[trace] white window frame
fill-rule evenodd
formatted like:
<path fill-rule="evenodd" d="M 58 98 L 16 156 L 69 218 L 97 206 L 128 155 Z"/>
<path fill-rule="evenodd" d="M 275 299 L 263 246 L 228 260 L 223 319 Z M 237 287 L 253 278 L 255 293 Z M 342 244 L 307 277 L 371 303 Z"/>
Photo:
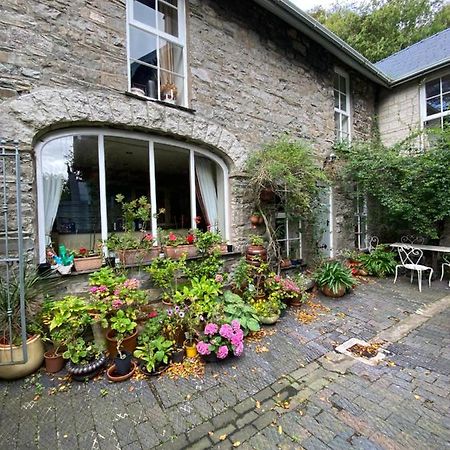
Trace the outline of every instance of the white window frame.
<path fill-rule="evenodd" d="M 158 65 L 156 69 L 158 73 L 158 81 L 160 77 L 159 39 L 162 38 L 167 41 L 182 47 L 183 59 L 183 76 L 173 73 L 175 76 L 183 78 L 183 97 L 181 106 L 188 107 L 188 94 L 187 71 L 188 67 L 187 60 L 186 37 L 186 13 L 185 0 L 178 0 L 177 13 L 178 11 L 178 38 L 158 29 L 140 22 L 133 17 L 133 0 L 126 0 L 126 16 L 127 24 L 126 28 L 127 50 L 127 75 L 128 91 L 131 91 L 131 62 L 130 39 L 130 24 L 144 32 L 151 33 L 156 36 L 156 45 Z M 147 98 L 162 101 L 159 82 L 157 87 L 158 97 L 156 98 L 146 96 Z M 171 6 L 163 0 L 155 0 L 156 7 L 159 2 Z M 148 64 L 148 67 L 156 68 L 153 66 Z M 145 63 L 139 62 L 139 64 L 146 65 Z"/>
<path fill-rule="evenodd" d="M 290 238 L 289 233 L 289 218 L 285 212 L 277 212 L 276 215 L 276 219 L 282 219 L 284 222 L 284 228 L 286 239 L 276 239 L 281 248 L 284 244 L 284 247 L 287 258 L 290 258 L 290 242 L 298 241 L 299 254 L 299 258 L 303 260 L 302 231 L 302 223 L 300 218 L 298 224 L 298 237 Z"/>
<path fill-rule="evenodd" d="M 367 196 L 360 193 L 356 185 L 355 193 L 356 191 L 355 206 L 356 232 L 357 246 L 358 250 L 366 250 L 368 247 L 368 231 L 367 216 L 368 218 L 367 209 Z M 362 225 L 362 220 L 363 216 L 365 218 L 364 225 Z"/>
<path fill-rule="evenodd" d="M 341 69 L 335 66 L 333 76 L 333 104 L 334 102 L 334 95 L 336 91 L 334 87 L 334 78 L 335 74 L 342 76 L 345 80 L 346 90 L 345 92 L 338 90 L 337 92 L 344 94 L 346 98 L 346 111 L 340 108 L 334 107 L 334 113 L 339 113 L 339 129 L 335 131 L 338 137 L 337 139 L 339 142 L 343 140 L 342 133 L 343 133 L 342 126 L 342 118 L 343 116 L 347 117 L 348 129 L 348 135 L 346 140 L 351 141 L 352 117 L 351 110 L 350 85 L 350 81 L 348 73 Z"/>
<path fill-rule="evenodd" d="M 104 137 L 118 137 L 148 141 L 149 161 L 150 197 L 152 211 L 152 233 L 157 236 L 157 220 L 155 216 L 158 209 L 156 201 L 155 168 L 154 148 L 155 144 L 162 144 L 189 150 L 191 219 L 191 228 L 196 229 L 195 217 L 197 217 L 195 183 L 195 155 L 203 156 L 215 162 L 220 168 L 218 179 L 222 182 L 218 189 L 223 200 L 224 210 L 224 226 L 225 232 L 223 237 L 225 241 L 229 242 L 231 236 L 229 220 L 230 221 L 229 200 L 228 167 L 222 159 L 213 153 L 190 144 L 167 138 L 136 132 L 132 132 L 94 128 L 77 128 L 77 129 L 55 132 L 48 135 L 36 145 L 36 178 L 37 200 L 38 236 L 38 248 L 39 260 L 42 264 L 46 259 L 45 217 L 44 212 L 44 195 L 42 173 L 42 152 L 48 142 L 63 137 L 83 135 L 84 136 L 98 136 L 98 144 L 99 183 L 100 195 L 101 233 L 101 238 L 104 242 L 108 237 L 107 207 L 106 200 L 106 183 Z M 104 250 L 106 256 L 106 248 Z"/>
<path fill-rule="evenodd" d="M 445 76 L 449 76 L 450 72 L 441 72 L 443 73 L 436 74 L 431 77 L 428 77 L 423 80 L 420 89 L 420 101 L 421 109 L 420 107 L 421 122 L 421 126 L 422 130 L 426 128 L 426 122 L 431 120 L 440 119 L 440 124 L 441 130 L 443 127 L 443 121 L 444 117 L 450 116 L 450 110 L 446 111 L 442 111 L 438 113 L 427 116 L 427 109 L 426 84 L 433 81 L 440 79 L 440 88 L 441 106 L 442 104 L 442 94 L 443 96 L 442 87 L 442 78 Z"/>

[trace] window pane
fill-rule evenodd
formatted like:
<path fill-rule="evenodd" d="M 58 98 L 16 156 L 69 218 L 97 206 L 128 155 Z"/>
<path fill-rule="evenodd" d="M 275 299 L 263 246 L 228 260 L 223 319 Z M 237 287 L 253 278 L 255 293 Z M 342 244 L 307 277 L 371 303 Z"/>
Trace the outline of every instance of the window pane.
<path fill-rule="evenodd" d="M 133 0 L 133 18 L 138 21 L 142 23 L 150 26 L 156 29 L 156 13 L 155 0 Z"/>
<path fill-rule="evenodd" d="M 340 107 L 343 111 L 347 111 L 346 99 L 346 95 L 342 94 L 340 94 Z"/>
<path fill-rule="evenodd" d="M 437 95 L 440 93 L 440 79 L 436 79 L 426 83 L 426 96 L 427 98 L 430 97 Z"/>
<path fill-rule="evenodd" d="M 130 57 L 135 60 L 139 60 L 148 64 L 156 66 L 158 62 L 157 57 L 157 50 L 156 36 L 150 33 L 148 33 L 134 27 L 130 27 Z"/>
<path fill-rule="evenodd" d="M 158 217 L 158 226 L 164 229 L 183 229 L 183 232 L 187 232 L 191 227 L 190 183 L 189 172 L 189 151 L 187 150 L 160 144 L 155 144 L 155 174 L 156 182 L 157 210 L 164 209 L 164 213 L 161 213 Z"/>
<path fill-rule="evenodd" d="M 157 69 L 135 62 L 131 62 L 131 66 L 130 70 L 131 76 L 131 88 L 140 94 L 145 95 L 149 97 L 157 99 L 158 97 L 158 78 Z"/>
<path fill-rule="evenodd" d="M 98 155 L 97 137 L 85 136 L 76 136 L 72 137 L 64 137 L 49 142 L 44 148 L 42 154 L 42 161 L 45 221 L 46 234 L 50 235 L 55 249 L 62 245 L 71 250 L 78 250 L 81 246 L 93 251 L 101 238 L 100 231 L 101 224 L 100 217 L 99 188 Z"/>
<path fill-rule="evenodd" d="M 184 86 L 184 82 L 183 78 L 161 71 L 161 100 L 170 103 L 179 105 L 183 104 L 183 98 L 184 92 L 183 88 Z"/>
<path fill-rule="evenodd" d="M 335 90 L 339 90 L 339 75 L 336 73 L 334 73 L 334 88 Z"/>
<path fill-rule="evenodd" d="M 342 76 L 339 76 L 340 84 L 340 91 L 344 93 L 348 92 L 347 91 L 346 82 L 346 78 Z"/>
<path fill-rule="evenodd" d="M 176 37 L 178 37 L 178 10 L 161 2 L 160 1 L 158 8 L 159 9 L 158 14 L 158 29 Z"/>
<path fill-rule="evenodd" d="M 347 135 L 348 135 L 349 129 L 348 117 L 344 115 L 342 115 L 342 127 L 341 131 Z"/>
<path fill-rule="evenodd" d="M 450 109 L 450 94 L 447 94 L 443 95 L 442 103 L 442 107 L 443 111 L 449 111 Z"/>
<path fill-rule="evenodd" d="M 441 111 L 441 103 L 440 96 L 439 96 L 427 100 L 427 116 L 442 112 Z"/>
<path fill-rule="evenodd" d="M 450 92 L 450 75 L 446 75 L 448 76 L 442 77 L 442 93 L 445 93 Z"/>
<path fill-rule="evenodd" d="M 339 100 L 339 92 L 335 91 L 334 94 L 334 107 L 338 109 L 340 109 Z"/>
<path fill-rule="evenodd" d="M 160 66 L 162 69 L 182 75 L 183 75 L 183 54 L 182 47 L 171 43 L 163 39 L 160 39 L 160 47 L 159 51 L 160 59 Z"/>
<path fill-rule="evenodd" d="M 105 140 L 106 195 L 108 222 L 108 232 L 123 232 L 123 227 L 121 206 L 116 202 L 115 198 L 117 194 L 123 194 L 125 203 L 145 195 L 150 200 L 149 154 L 147 141 L 132 139 L 107 136 Z M 143 228 L 150 230 L 150 223 L 134 222 L 134 230 L 137 239 L 140 235 L 139 231 Z"/>
<path fill-rule="evenodd" d="M 431 128 L 440 127 L 441 125 L 441 120 L 440 118 L 436 118 L 438 119 L 429 120 L 424 123 L 425 127 L 427 128 Z"/>
<path fill-rule="evenodd" d="M 164 3 L 166 3 L 174 6 L 175 7 L 179 6 L 178 5 L 178 1 L 176 0 L 159 0 L 159 4 Z"/>

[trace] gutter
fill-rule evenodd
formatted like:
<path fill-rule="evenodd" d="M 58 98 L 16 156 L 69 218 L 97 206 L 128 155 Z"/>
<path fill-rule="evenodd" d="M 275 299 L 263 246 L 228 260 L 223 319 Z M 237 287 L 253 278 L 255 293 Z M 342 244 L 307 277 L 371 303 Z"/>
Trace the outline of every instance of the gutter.
<path fill-rule="evenodd" d="M 338 37 L 296 6 L 285 0 L 253 0 L 258 4 L 265 9 L 269 11 L 322 46 L 340 60 L 375 83 L 384 87 L 388 88 L 392 86 L 395 81 L 386 75 L 368 60 Z"/>
<path fill-rule="evenodd" d="M 411 72 L 398 79 L 393 80 L 390 85 L 390 87 L 394 87 L 423 76 L 440 69 L 450 65 L 450 56 L 449 58 L 443 59 L 439 61 L 414 72 Z"/>

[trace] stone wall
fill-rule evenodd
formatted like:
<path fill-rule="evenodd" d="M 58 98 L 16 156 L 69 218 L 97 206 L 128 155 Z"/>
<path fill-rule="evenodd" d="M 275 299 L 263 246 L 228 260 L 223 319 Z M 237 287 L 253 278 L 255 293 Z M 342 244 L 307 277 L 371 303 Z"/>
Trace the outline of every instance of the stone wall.
<path fill-rule="evenodd" d="M 27 1 L 23 0 L 6 0 L 1 6 L 0 25 L 2 44 L 0 48 L 0 135 L 9 140 L 18 139 L 23 150 L 32 152 L 37 140 L 53 129 L 83 125 L 108 126 L 168 135 L 191 142 L 216 152 L 226 160 L 231 170 L 230 182 L 232 194 L 231 204 L 233 241 L 241 247 L 250 229 L 248 219 L 251 209 L 243 197 L 242 170 L 247 154 L 284 132 L 309 141 L 320 163 L 331 150 L 334 138 L 333 99 L 333 67 L 337 63 L 329 53 L 249 0 L 190 0 L 188 9 L 188 41 L 190 76 L 191 112 L 165 106 L 126 95 L 126 14 L 124 1 L 75 0 L 69 3 L 58 0 Z M 349 70 L 352 92 L 353 136 L 366 137 L 372 127 L 374 88 Z M 338 194 L 335 200 L 337 245 L 347 247 L 354 237 L 345 230 L 353 215 L 349 212 L 349 203 Z M 26 201 L 34 219 L 28 224 L 28 233 L 36 229 L 35 187 L 32 198 Z M 35 186 L 34 167 L 29 163 L 25 169 L 24 181 L 28 186 Z"/>
<path fill-rule="evenodd" d="M 420 127 L 420 101 L 419 86 L 416 80 L 388 91 L 384 90 L 380 92 L 378 108 L 378 124 L 381 137 L 384 144 L 388 146 L 392 145 L 408 137 L 412 131 L 417 131 Z"/>

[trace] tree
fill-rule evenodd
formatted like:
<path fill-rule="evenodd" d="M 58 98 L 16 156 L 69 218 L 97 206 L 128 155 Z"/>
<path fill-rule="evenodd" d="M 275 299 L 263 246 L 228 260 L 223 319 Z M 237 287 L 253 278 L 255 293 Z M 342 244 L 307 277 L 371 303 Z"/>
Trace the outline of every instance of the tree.
<path fill-rule="evenodd" d="M 384 217 L 392 223 L 400 224 L 403 229 L 409 229 L 432 239 L 440 239 L 444 228 L 445 221 L 450 220 L 450 197 L 449 193 L 450 179 L 450 126 L 443 131 L 439 130 L 432 131 L 428 141 L 433 144 L 425 151 L 414 149 L 412 144 L 417 136 L 413 136 L 404 142 L 389 148 L 384 147 L 378 141 L 353 143 L 349 146 L 341 146 L 339 153 L 344 163 L 342 172 L 345 179 L 353 183 L 357 183 L 360 190 L 375 199 L 384 211 Z"/>
<path fill-rule="evenodd" d="M 410 45 L 447 28 L 450 26 L 450 4 L 444 4 L 443 0 L 366 0 L 363 4 L 357 5 L 349 3 L 343 5 L 335 4 L 329 11 L 319 7 L 311 11 L 311 15 L 371 61 L 378 61 Z"/>

